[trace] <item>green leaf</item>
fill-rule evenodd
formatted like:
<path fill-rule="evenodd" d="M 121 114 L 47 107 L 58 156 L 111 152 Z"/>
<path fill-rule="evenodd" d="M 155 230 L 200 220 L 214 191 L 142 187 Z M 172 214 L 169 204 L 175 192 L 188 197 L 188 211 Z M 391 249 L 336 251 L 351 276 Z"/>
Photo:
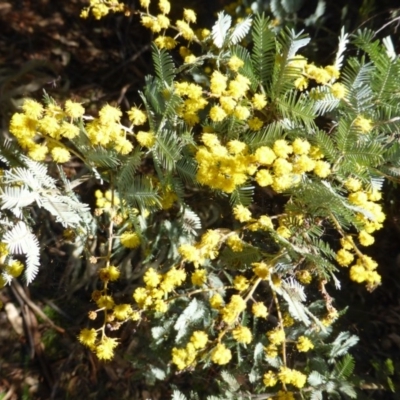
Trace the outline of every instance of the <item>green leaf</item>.
<path fill-rule="evenodd" d="M 264 16 L 264 14 L 257 14 L 254 21 L 252 32 L 253 43 L 252 59 L 252 63 L 255 74 L 260 83 L 268 87 L 271 83 L 274 61 L 275 63 L 276 45 L 276 39 L 275 35 L 269 27 L 269 19 Z"/>
<path fill-rule="evenodd" d="M 117 184 L 119 191 L 123 192 L 127 190 L 131 184 L 134 179 L 139 168 L 142 162 L 142 158 L 143 154 L 137 146 L 130 155 L 124 161 L 123 165 L 118 174 L 117 180 Z"/>
<path fill-rule="evenodd" d="M 161 205 L 158 193 L 152 186 L 152 183 L 150 179 L 144 176 L 138 176 L 137 178 L 136 176 L 127 190 L 120 193 L 122 198 L 124 198 L 130 206 L 138 208 L 142 211 L 147 208 L 150 209 L 159 208 Z"/>
<path fill-rule="evenodd" d="M 157 78 L 158 78 L 162 86 L 171 86 L 173 81 L 175 77 L 175 67 L 171 56 L 168 51 L 164 49 L 159 49 L 153 42 L 152 47 L 152 56 Z"/>
<path fill-rule="evenodd" d="M 182 156 L 182 149 L 184 145 L 182 141 L 175 132 L 170 130 L 165 129 L 158 132 L 156 138 L 156 142 L 154 146 L 152 151 L 154 156 L 156 160 L 160 162 L 164 168 L 168 171 L 172 171 L 175 169 L 176 163 Z"/>
<path fill-rule="evenodd" d="M 335 370 L 335 377 L 339 379 L 341 379 L 350 377 L 353 372 L 355 366 L 355 362 L 353 357 L 349 354 L 345 354 L 345 356 L 340 360 L 336 362 L 334 372 Z"/>
<path fill-rule="evenodd" d="M 252 203 L 254 194 L 254 186 L 240 186 L 242 187 L 237 187 L 232 193 L 230 197 L 230 203 L 232 207 L 238 204 L 240 204 L 244 206 L 248 206 Z"/>

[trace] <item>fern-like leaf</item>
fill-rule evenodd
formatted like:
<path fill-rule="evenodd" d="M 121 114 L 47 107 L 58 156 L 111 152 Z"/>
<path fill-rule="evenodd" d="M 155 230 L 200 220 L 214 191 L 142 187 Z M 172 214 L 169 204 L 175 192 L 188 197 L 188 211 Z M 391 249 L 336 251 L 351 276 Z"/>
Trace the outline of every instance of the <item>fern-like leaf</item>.
<path fill-rule="evenodd" d="M 216 47 L 220 49 L 222 48 L 224 44 L 229 30 L 231 26 L 232 20 L 232 19 L 229 15 L 224 13 L 225 12 L 221 12 L 219 13 L 218 14 L 218 18 L 212 29 L 212 34 L 213 42 Z"/>
<path fill-rule="evenodd" d="M 25 222 L 19 221 L 15 226 L 4 235 L 2 241 L 7 244 L 10 254 L 22 254 L 26 256 L 26 260 L 25 277 L 28 284 L 31 283 L 37 274 L 40 263 L 40 248 L 39 243 L 36 237 L 29 229 Z"/>
<path fill-rule="evenodd" d="M 274 34 L 269 27 L 269 19 L 262 15 L 257 15 L 254 21 L 254 25 L 252 31 L 252 35 L 254 44 L 252 54 L 252 63 L 255 74 L 258 80 L 267 87 L 270 86 L 274 62 L 275 62 L 276 46 L 276 39 Z"/>
<path fill-rule="evenodd" d="M 175 77 L 175 67 L 171 56 L 166 49 L 159 49 L 153 42 L 152 47 L 152 56 L 157 78 L 158 78 L 162 85 L 172 86 L 171 85 Z"/>
<path fill-rule="evenodd" d="M 251 16 L 249 16 L 237 24 L 236 25 L 230 35 L 229 42 L 230 45 L 235 45 L 241 41 L 248 33 L 250 29 L 252 22 Z"/>

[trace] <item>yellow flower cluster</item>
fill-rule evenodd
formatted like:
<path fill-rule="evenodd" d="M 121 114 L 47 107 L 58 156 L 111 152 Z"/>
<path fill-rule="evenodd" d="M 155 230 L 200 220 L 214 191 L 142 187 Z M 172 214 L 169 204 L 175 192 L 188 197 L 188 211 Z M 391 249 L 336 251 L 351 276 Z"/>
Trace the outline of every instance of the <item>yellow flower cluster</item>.
<path fill-rule="evenodd" d="M 188 367 L 193 365 L 201 352 L 206 346 L 208 341 L 208 335 L 203 331 L 195 331 L 191 336 L 189 342 L 185 348 L 178 348 L 174 347 L 172 350 L 172 363 L 177 366 L 178 370 L 182 370 Z"/>
<path fill-rule="evenodd" d="M 10 123 L 10 131 L 16 138 L 20 146 L 27 151 L 27 155 L 32 159 L 36 161 L 44 161 L 49 152 L 56 163 L 63 163 L 69 161 L 71 156 L 69 152 L 61 142 L 62 139 L 72 139 L 79 135 L 80 129 L 72 122 L 79 119 L 83 116 L 84 110 L 80 104 L 69 101 L 66 102 L 64 110 L 56 104 L 51 103 L 44 107 L 38 102 L 31 99 L 26 99 L 22 107 L 23 113 L 15 113 L 12 117 Z M 40 145 L 36 142 L 41 138 L 45 139 Z"/>
<path fill-rule="evenodd" d="M 365 134 L 370 132 L 372 130 L 373 126 L 372 121 L 362 116 L 358 116 L 354 121 L 353 124 L 359 131 L 361 134 Z"/>
<path fill-rule="evenodd" d="M 98 331 L 92 328 L 93 329 L 83 328 L 78 336 L 78 340 L 84 345 L 90 348 L 97 356 L 101 360 L 109 360 L 113 358 L 114 354 L 114 350 L 118 344 L 117 339 L 108 337 L 104 334 L 98 341 Z"/>
<path fill-rule="evenodd" d="M 348 199 L 351 204 L 361 208 L 366 211 L 363 213 L 358 213 L 357 218 L 363 227 L 358 234 L 358 240 L 361 246 L 369 246 L 374 243 L 374 238 L 371 234 L 377 230 L 381 229 L 385 216 L 381 205 L 375 202 L 381 200 L 381 193 L 375 189 L 371 190 L 363 190 L 362 183 L 358 178 L 349 177 L 344 184 L 345 188 L 349 191 Z M 339 265 L 347 267 L 353 262 L 356 254 L 358 258 L 355 265 L 350 268 L 350 278 L 359 283 L 364 282 L 371 287 L 380 283 L 381 279 L 380 275 L 375 270 L 377 267 L 377 263 L 367 256 L 361 254 L 351 236 L 345 236 L 340 241 L 342 247 L 336 254 L 336 260 Z"/>
<path fill-rule="evenodd" d="M 276 373 L 271 370 L 264 374 L 263 378 L 263 382 L 265 386 L 270 387 L 275 386 L 279 379 L 283 384 L 291 384 L 298 388 L 303 388 L 307 380 L 307 376 L 296 370 L 291 369 L 284 366 L 281 366 L 279 371 L 280 372 Z"/>
<path fill-rule="evenodd" d="M 16 138 L 19 144 L 27 153 L 28 157 L 36 161 L 44 161 L 49 154 L 55 163 L 64 163 L 70 160 L 71 156 L 70 150 L 63 144 L 63 140 L 72 140 L 82 133 L 86 134 L 91 144 L 111 148 L 124 155 L 129 153 L 133 148 L 120 124 L 121 110 L 106 104 L 100 111 L 98 118 L 87 123 L 85 129 L 81 130 L 78 124 L 84 115 L 84 109 L 81 104 L 67 100 L 63 109 L 52 101 L 44 107 L 38 102 L 31 99 L 26 99 L 22 107 L 23 113 L 15 113 L 12 117 L 10 123 L 10 131 Z"/>
<path fill-rule="evenodd" d="M 125 131 L 121 128 L 120 119 L 122 116 L 122 112 L 117 108 L 110 105 L 105 105 L 99 112 L 99 117 L 91 121 L 86 124 L 86 133 L 91 144 L 96 146 L 97 145 L 103 146 L 103 147 L 116 150 L 120 154 L 124 155 L 128 154 L 132 151 L 133 147 L 132 143 L 127 139 Z"/>
<path fill-rule="evenodd" d="M 89 312 L 89 318 L 94 320 L 97 316 L 97 312 L 104 310 L 106 312 L 103 326 L 96 330 L 86 328 L 82 329 L 78 337 L 79 341 L 84 345 L 90 348 L 97 356 L 100 360 L 109 360 L 113 358 L 114 354 L 114 350 L 118 343 L 117 339 L 108 337 L 105 333 L 104 326 L 106 323 L 111 325 L 114 330 L 118 329 L 124 321 L 129 319 L 137 321 L 140 317 L 138 313 L 134 312 L 130 304 L 116 304 L 112 296 L 108 294 L 108 283 L 118 280 L 120 276 L 120 271 L 115 265 L 108 265 L 99 269 L 98 274 L 100 279 L 103 283 L 103 290 L 95 290 L 92 294 L 92 300 L 97 304 L 98 310 Z M 98 336 L 101 331 L 100 339 Z"/>
<path fill-rule="evenodd" d="M 233 324 L 237 319 L 239 317 L 240 313 L 246 309 L 246 303 L 244 299 L 239 295 L 232 295 L 228 304 L 220 310 L 220 313 L 224 322 L 229 325 Z"/>
<path fill-rule="evenodd" d="M 177 108 L 177 113 L 190 127 L 200 122 L 200 119 L 197 113 L 202 110 L 207 106 L 208 102 L 203 96 L 203 91 L 202 87 L 194 83 L 184 82 L 175 82 L 174 87 L 176 94 L 183 98 L 183 103 Z"/>
<path fill-rule="evenodd" d="M 152 268 L 149 268 L 144 275 L 144 282 L 146 286 L 136 288 L 133 294 L 133 297 L 141 310 L 152 310 L 157 312 L 164 313 L 168 310 L 168 304 L 165 299 L 165 296 L 172 292 L 177 287 L 183 284 L 186 278 L 186 273 L 184 270 L 173 267 L 170 270 L 163 274 L 159 273 Z"/>
<path fill-rule="evenodd" d="M 184 244 L 180 246 L 178 250 L 184 261 L 191 262 L 197 267 L 204 264 L 207 258 L 212 260 L 217 257 L 219 248 L 222 240 L 222 235 L 216 230 L 209 230 L 204 234 L 202 236 L 200 242 L 195 245 L 188 244 Z"/>
<path fill-rule="evenodd" d="M 280 381 L 284 384 L 290 384 L 298 388 L 303 388 L 306 382 L 307 378 L 307 376 L 299 371 L 285 367 L 286 366 L 281 366 L 279 371 L 277 375 Z"/>
<path fill-rule="evenodd" d="M 164 32 L 160 36 L 155 39 L 156 45 L 161 48 L 173 49 L 177 44 L 174 38 L 165 35 L 167 29 L 171 27 L 170 19 L 166 16 L 170 13 L 171 7 L 169 0 L 159 0 L 158 7 L 161 13 L 156 16 L 149 14 L 149 10 L 150 0 L 140 0 L 141 7 L 145 8 L 146 12 L 141 14 L 141 21 L 142 25 L 149 29 L 154 33 Z M 178 31 L 178 35 L 180 35 L 189 42 L 197 38 L 194 31 L 190 26 L 190 23 L 196 23 L 197 18 L 195 12 L 190 9 L 184 9 L 183 15 L 183 19 L 176 20 L 174 29 Z"/>
<path fill-rule="evenodd" d="M 125 12 L 125 5 L 117 0 L 90 0 L 90 5 L 87 7 L 82 9 L 80 17 L 85 19 L 88 18 L 89 14 L 92 13 L 94 17 L 98 20 L 106 16 L 111 12 Z"/>
<path fill-rule="evenodd" d="M 307 352 L 310 350 L 314 348 L 314 346 L 311 340 L 308 338 L 304 336 L 300 336 L 297 341 L 296 346 L 299 352 Z"/>
<path fill-rule="evenodd" d="M 271 186 L 276 192 L 280 193 L 300 183 L 303 174 L 311 172 L 321 178 L 326 178 L 331 172 L 331 168 L 328 162 L 321 160 L 322 156 L 318 148 L 312 147 L 308 141 L 300 138 L 295 139 L 290 145 L 285 139 L 276 140 L 272 148 L 264 146 L 257 148 L 254 154 L 250 154 L 246 144 L 237 140 L 228 142 L 226 146 L 222 145 L 216 134 L 206 133 L 201 136 L 205 146 L 200 146 L 196 154 L 196 159 L 199 166 L 196 179 L 201 183 L 231 194 L 238 186 L 242 185 L 255 174 L 254 180 L 262 187 Z M 245 217 L 239 217 L 241 222 L 245 222 Z"/>

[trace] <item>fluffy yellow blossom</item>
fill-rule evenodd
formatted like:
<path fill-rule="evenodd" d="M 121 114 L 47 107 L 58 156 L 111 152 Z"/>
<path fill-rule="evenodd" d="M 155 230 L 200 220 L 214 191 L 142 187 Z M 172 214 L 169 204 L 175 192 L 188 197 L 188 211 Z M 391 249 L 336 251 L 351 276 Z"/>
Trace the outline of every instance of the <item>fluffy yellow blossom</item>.
<path fill-rule="evenodd" d="M 38 102 L 32 99 L 26 99 L 23 104 L 22 108 L 26 116 L 33 119 L 38 119 L 42 117 L 44 110 L 42 105 Z"/>
<path fill-rule="evenodd" d="M 201 286 L 206 283 L 207 279 L 207 271 L 204 269 L 198 269 L 192 273 L 191 277 L 191 281 L 193 285 Z"/>
<path fill-rule="evenodd" d="M 115 266 L 111 265 L 106 267 L 99 269 L 98 273 L 101 280 L 105 282 L 108 281 L 115 281 L 119 279 L 120 275 L 120 270 Z"/>
<path fill-rule="evenodd" d="M 169 1 L 167 0 L 160 0 L 158 5 L 160 10 L 163 14 L 169 14 L 170 10 L 171 10 L 171 6 Z"/>
<path fill-rule="evenodd" d="M 235 219 L 239 221 L 240 222 L 247 222 L 252 218 L 250 210 L 245 207 L 244 206 L 239 204 L 234 207 L 233 212 Z"/>
<path fill-rule="evenodd" d="M 354 120 L 353 125 L 359 129 L 360 133 L 365 134 L 365 133 L 369 133 L 372 130 L 373 126 L 372 121 L 361 116 L 359 116 Z"/>
<path fill-rule="evenodd" d="M 6 267 L 6 272 L 13 277 L 16 278 L 20 276 L 24 268 L 24 267 L 23 263 L 17 260 L 11 262 L 11 264 Z"/>
<path fill-rule="evenodd" d="M 72 139 L 79 135 L 80 129 L 75 125 L 66 121 L 63 121 L 60 128 L 60 135 L 67 139 Z"/>
<path fill-rule="evenodd" d="M 276 231 L 278 235 L 286 239 L 290 238 L 292 235 L 291 231 L 286 227 L 285 226 L 281 226 L 277 228 Z"/>
<path fill-rule="evenodd" d="M 141 7 L 146 8 L 148 8 L 150 4 L 150 0 L 139 0 L 139 2 L 141 6 Z"/>
<path fill-rule="evenodd" d="M 325 178 L 330 175 L 331 172 L 330 165 L 328 162 L 319 160 L 317 161 L 316 161 L 314 170 L 313 171 L 316 175 L 322 178 Z"/>
<path fill-rule="evenodd" d="M 113 310 L 113 314 L 117 320 L 123 321 L 130 317 L 130 316 L 133 312 L 132 308 L 130 304 L 118 304 L 120 305 L 116 305 Z"/>
<path fill-rule="evenodd" d="M 230 300 L 230 301 L 221 311 L 222 319 L 225 323 L 230 324 L 234 323 L 238 317 L 241 312 L 246 308 L 246 303 L 242 297 L 238 295 L 233 295 Z"/>
<path fill-rule="evenodd" d="M 72 100 L 67 100 L 65 103 L 65 107 L 64 105 L 66 115 L 74 119 L 77 119 L 83 116 L 85 111 L 84 107 L 79 103 L 71 101 Z"/>
<path fill-rule="evenodd" d="M 99 112 L 99 119 L 101 124 L 107 125 L 111 123 L 119 122 L 122 115 L 122 113 L 120 109 L 107 104 L 107 105 L 103 106 Z"/>
<path fill-rule="evenodd" d="M 252 312 L 255 317 L 260 318 L 267 318 L 268 314 L 268 310 L 264 303 L 260 302 L 254 302 L 252 306 Z"/>
<path fill-rule="evenodd" d="M 234 110 L 233 114 L 237 119 L 242 120 L 246 120 L 248 119 L 250 115 L 250 111 L 247 107 L 238 105 Z"/>
<path fill-rule="evenodd" d="M 295 322 L 294 320 L 289 313 L 285 313 L 283 317 L 283 326 L 285 327 L 289 327 L 293 326 Z"/>
<path fill-rule="evenodd" d="M 184 260 L 195 263 L 199 261 L 200 256 L 199 249 L 198 250 L 195 246 L 188 244 L 182 244 L 178 249 L 178 251 L 183 258 Z"/>
<path fill-rule="evenodd" d="M 231 234 L 226 241 L 226 244 L 230 247 L 232 251 L 236 252 L 240 252 L 242 251 L 244 246 L 243 242 L 237 234 Z"/>
<path fill-rule="evenodd" d="M 297 341 L 296 346 L 299 352 L 307 352 L 312 349 L 314 348 L 314 346 L 310 339 L 304 336 L 300 336 Z"/>
<path fill-rule="evenodd" d="M 281 158 L 283 159 L 287 158 L 289 154 L 293 153 L 293 147 L 286 142 L 288 141 L 281 139 L 280 139 L 275 142 L 273 146 L 273 150 L 276 156 Z"/>
<path fill-rule="evenodd" d="M 140 131 L 136 134 L 136 138 L 140 145 L 144 147 L 150 148 L 151 147 L 155 144 L 156 139 L 153 132 L 148 132 Z"/>
<path fill-rule="evenodd" d="M 104 337 L 103 338 L 100 343 L 96 346 L 94 350 L 97 357 L 101 360 L 109 360 L 113 358 L 114 354 L 114 350 L 117 345 L 118 345 L 117 341 L 118 340 L 114 338 Z"/>
<path fill-rule="evenodd" d="M 244 326 L 239 325 L 232 331 L 232 335 L 235 340 L 240 343 L 247 344 L 251 343 L 252 339 L 252 334 L 249 328 Z"/>
<path fill-rule="evenodd" d="M 301 270 L 296 273 L 296 276 L 299 281 L 304 284 L 310 284 L 312 280 L 312 276 L 310 272 L 307 270 Z"/>
<path fill-rule="evenodd" d="M 195 36 L 194 32 L 187 22 L 181 20 L 177 20 L 176 22 L 176 26 L 178 29 L 178 30 L 185 40 L 191 41 Z"/>
<path fill-rule="evenodd" d="M 215 122 L 220 122 L 225 119 L 227 115 L 223 108 L 219 106 L 213 106 L 210 110 L 209 115 L 211 120 Z"/>
<path fill-rule="evenodd" d="M 51 151 L 51 155 L 53 159 L 56 163 L 64 163 L 70 160 L 71 156 L 69 152 L 66 148 L 62 147 L 54 147 Z"/>
<path fill-rule="evenodd" d="M 161 29 L 166 29 L 170 26 L 170 22 L 169 18 L 165 15 L 163 14 L 159 14 L 158 16 L 157 14 L 157 19 L 158 25 L 159 25 Z"/>
<path fill-rule="evenodd" d="M 288 175 L 293 170 L 293 166 L 290 162 L 283 158 L 278 158 L 274 161 L 273 165 L 274 171 L 276 176 L 280 177 L 281 176 Z"/>
<path fill-rule="evenodd" d="M 229 68 L 233 71 L 237 72 L 244 64 L 244 63 L 245 62 L 235 55 L 234 55 L 229 59 L 228 64 Z"/>
<path fill-rule="evenodd" d="M 252 263 L 253 269 L 254 274 L 258 277 L 264 280 L 266 280 L 268 279 L 270 275 L 271 267 L 263 262 L 259 262 L 261 263 Z"/>
<path fill-rule="evenodd" d="M 146 272 L 143 277 L 143 279 L 147 287 L 152 288 L 153 288 L 157 287 L 160 283 L 162 279 L 162 275 L 158 273 L 153 269 L 155 268 L 149 268 Z"/>
<path fill-rule="evenodd" d="M 296 388 L 301 388 L 305 385 L 307 378 L 307 376 L 299 371 L 288 368 L 284 366 L 281 366 L 278 375 L 279 380 L 283 383 L 286 384 L 293 384 L 291 385 L 298 387 Z"/>
<path fill-rule="evenodd" d="M 96 340 L 97 334 L 96 330 L 92 328 L 92 329 L 85 328 L 81 330 L 79 336 L 78 334 L 78 339 L 82 344 L 87 346 L 90 347 L 94 345 Z"/>
<path fill-rule="evenodd" d="M 173 267 L 163 276 L 163 280 L 160 285 L 160 289 L 161 289 L 166 293 L 167 293 L 171 292 L 174 288 L 179 286 L 183 284 L 183 283 L 186 279 L 186 272 L 182 269 L 177 269 Z"/>
<path fill-rule="evenodd" d="M 327 65 L 329 66 L 325 66 L 324 70 L 334 79 L 338 79 L 340 76 L 340 72 L 337 68 L 336 66 L 332 65 Z"/>
<path fill-rule="evenodd" d="M 264 374 L 263 378 L 263 382 L 266 387 L 270 387 L 275 386 L 278 381 L 276 374 L 272 371 L 271 370 Z"/>
<path fill-rule="evenodd" d="M 123 246 L 127 248 L 133 249 L 138 247 L 139 246 L 141 241 L 139 236 L 136 232 L 130 231 L 125 231 L 120 237 L 120 241 L 122 245 Z"/>
<path fill-rule="evenodd" d="M 263 94 L 259 94 L 257 93 L 253 95 L 252 102 L 254 109 L 259 110 L 260 110 L 264 109 L 267 104 L 266 96 Z"/>
<path fill-rule="evenodd" d="M 359 180 L 355 178 L 350 177 L 345 181 L 344 185 L 349 191 L 354 192 L 360 191 L 360 190 L 362 187 L 362 182 Z"/>
<path fill-rule="evenodd" d="M 338 99 L 341 99 L 345 97 L 347 92 L 347 90 L 343 84 L 339 83 L 334 83 L 331 87 L 331 92 L 334 97 Z"/>
<path fill-rule="evenodd" d="M 143 111 L 136 107 L 131 107 L 131 108 L 127 113 L 129 119 L 132 123 L 134 125 L 143 125 L 147 120 L 147 114 Z"/>
<path fill-rule="evenodd" d="M 249 282 L 247 278 L 242 275 L 237 275 L 234 279 L 233 284 L 235 289 L 239 291 L 243 291 L 247 289 L 249 286 Z"/>
<path fill-rule="evenodd" d="M 307 155 L 309 152 L 311 148 L 311 147 L 310 143 L 306 140 L 300 138 L 296 138 L 292 143 L 293 153 L 297 155 Z"/>
<path fill-rule="evenodd" d="M 303 155 L 298 156 L 296 160 L 293 164 L 293 171 L 297 174 L 303 174 L 303 173 L 312 171 L 315 167 L 316 163 L 313 159 L 308 156 L 303 154 Z"/>
<path fill-rule="evenodd" d="M 209 299 L 211 308 L 216 309 L 220 309 L 224 305 L 224 301 L 222 297 L 219 293 L 215 293 L 215 294 L 211 296 L 210 301 Z"/>
<path fill-rule="evenodd" d="M 263 125 L 263 121 L 258 118 L 259 117 L 256 117 L 252 118 L 247 120 L 247 122 L 250 130 L 257 131 L 261 129 Z"/>
<path fill-rule="evenodd" d="M 295 88 L 301 91 L 307 89 L 309 82 L 307 78 L 303 76 L 302 76 L 298 78 L 294 81 L 294 84 Z"/>
<path fill-rule="evenodd" d="M 307 64 L 305 67 L 305 71 L 309 78 L 313 79 L 319 84 L 326 84 L 332 79 L 332 75 L 327 71 L 325 69 L 319 68 L 312 64 Z"/>
<path fill-rule="evenodd" d="M 158 36 L 154 41 L 154 42 L 159 49 L 165 49 L 170 50 L 174 49 L 177 45 L 178 43 L 174 38 L 167 36 Z"/>
<path fill-rule="evenodd" d="M 206 347 L 208 340 L 208 334 L 203 331 L 194 331 L 191 336 L 190 341 L 194 346 L 197 349 L 202 349 L 205 347 Z"/>
<path fill-rule="evenodd" d="M 184 19 L 186 22 L 191 23 L 195 23 L 197 18 L 196 15 L 196 14 L 193 10 L 189 9 L 184 9 L 184 14 L 183 12 Z"/>
<path fill-rule="evenodd" d="M 231 96 L 235 99 L 237 99 L 241 98 L 245 96 L 250 87 L 250 80 L 246 77 L 240 74 L 237 74 L 234 80 L 230 81 L 229 84 L 229 88 L 228 92 L 230 96 Z"/>
<path fill-rule="evenodd" d="M 362 246 L 369 246 L 373 244 L 375 240 L 373 236 L 368 233 L 364 230 L 361 230 L 358 236 L 359 241 Z"/>
<path fill-rule="evenodd" d="M 262 165 L 272 165 L 272 164 L 275 160 L 277 158 L 275 153 L 272 149 L 267 146 L 262 146 L 257 149 L 254 155 L 254 157 L 255 161 Z"/>
<path fill-rule="evenodd" d="M 227 147 L 230 154 L 239 154 L 245 152 L 247 149 L 247 144 L 238 140 L 232 140 L 227 143 Z"/>
<path fill-rule="evenodd" d="M 273 344 L 270 344 L 264 348 L 265 353 L 267 358 L 276 358 L 278 355 L 278 350 L 277 346 Z"/>
<path fill-rule="evenodd" d="M 99 308 L 103 308 L 107 310 L 109 310 L 113 308 L 115 304 L 113 299 L 112 296 L 106 295 L 101 295 L 96 301 L 96 303 Z"/>
<path fill-rule="evenodd" d="M 223 110 L 228 114 L 234 113 L 233 112 L 237 104 L 236 102 L 232 97 L 228 96 L 221 96 L 219 99 L 219 101 Z"/>
<path fill-rule="evenodd" d="M 223 344 L 218 344 L 214 349 L 212 352 L 211 357 L 212 362 L 219 365 L 223 365 L 228 364 L 232 357 L 231 351 Z"/>
<path fill-rule="evenodd" d="M 227 77 L 218 71 L 214 71 L 212 75 L 211 76 L 210 83 L 210 87 L 211 93 L 217 96 L 219 96 L 226 90 L 227 84 Z"/>
<path fill-rule="evenodd" d="M 40 120 L 39 119 L 38 129 L 41 133 L 46 134 L 53 138 L 58 139 L 59 136 L 58 133 L 60 129 L 59 121 L 54 117 L 47 115 Z"/>
<path fill-rule="evenodd" d="M 262 215 L 258 220 L 259 227 L 264 230 L 270 230 L 274 229 L 274 227 L 271 218 L 265 215 Z"/>
<path fill-rule="evenodd" d="M 283 343 L 285 340 L 285 334 L 284 330 L 278 327 L 268 332 L 266 334 L 271 344 L 275 345 L 279 345 Z"/>
<path fill-rule="evenodd" d="M 352 263 L 354 259 L 354 255 L 347 250 L 343 248 L 339 250 L 336 255 L 336 260 L 340 266 L 347 266 L 351 264 Z"/>

